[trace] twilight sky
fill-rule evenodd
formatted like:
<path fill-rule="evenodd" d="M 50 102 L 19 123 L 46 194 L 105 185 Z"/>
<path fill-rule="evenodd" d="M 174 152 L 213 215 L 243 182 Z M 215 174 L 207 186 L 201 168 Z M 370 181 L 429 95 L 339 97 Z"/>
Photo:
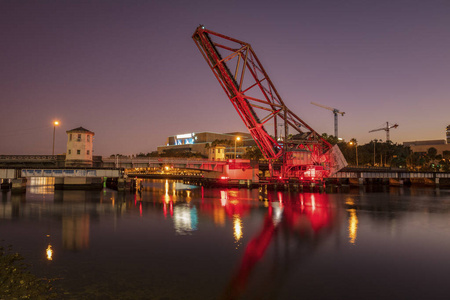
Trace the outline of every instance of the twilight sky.
<path fill-rule="evenodd" d="M 386 139 L 385 131 L 367 132 L 384 126 L 385 122 L 398 123 L 399 128 L 391 130 L 391 140 L 397 144 L 408 140 L 445 139 L 445 128 L 450 122 L 450 0 L 322 0 L 289 1 L 279 0 L 223 1 L 209 0 L 149 0 L 41 1 L 0 0 L 0 154 L 52 154 L 53 119 L 62 123 L 56 130 L 56 154 L 65 153 L 67 135 L 65 131 L 81 126 L 95 132 L 94 154 L 108 156 L 113 153 L 130 154 L 153 152 L 157 146 L 165 144 L 167 136 L 191 132 L 211 131 L 220 133 L 247 130 L 198 50 L 191 37 L 197 26 L 202 23 L 207 28 L 251 44 L 286 105 L 319 133 L 334 134 L 333 112 L 309 104 L 311 101 L 337 108 L 346 113 L 339 121 L 339 135 L 347 140 L 355 137 L 360 144 L 376 139 Z"/>

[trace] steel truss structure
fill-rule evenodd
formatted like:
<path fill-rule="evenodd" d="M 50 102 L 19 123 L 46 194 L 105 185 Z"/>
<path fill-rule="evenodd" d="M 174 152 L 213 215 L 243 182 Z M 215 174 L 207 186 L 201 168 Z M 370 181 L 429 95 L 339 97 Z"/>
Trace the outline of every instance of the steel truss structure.
<path fill-rule="evenodd" d="M 283 178 L 317 178 L 328 177 L 336 164 L 336 157 L 343 158 L 338 148 L 334 147 L 325 140 L 305 122 L 291 111 L 284 103 L 250 44 L 209 30 L 200 25 L 196 30 L 192 37 L 208 64 L 265 157 L 271 165 L 275 162 L 282 162 L 282 167 L 278 174 L 272 174 Z M 273 125 L 273 135 L 269 134 L 265 127 L 270 120 Z M 279 130 L 280 125 L 283 129 Z"/>

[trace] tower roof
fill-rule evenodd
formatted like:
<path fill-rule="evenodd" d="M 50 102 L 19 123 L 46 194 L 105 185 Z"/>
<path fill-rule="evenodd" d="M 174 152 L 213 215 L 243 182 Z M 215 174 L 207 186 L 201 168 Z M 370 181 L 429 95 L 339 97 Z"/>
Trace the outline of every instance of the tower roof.
<path fill-rule="evenodd" d="M 90 134 L 94 135 L 94 132 L 91 131 L 82 127 L 77 127 L 79 128 L 75 128 L 71 130 L 66 131 L 66 133 L 92 133 Z"/>

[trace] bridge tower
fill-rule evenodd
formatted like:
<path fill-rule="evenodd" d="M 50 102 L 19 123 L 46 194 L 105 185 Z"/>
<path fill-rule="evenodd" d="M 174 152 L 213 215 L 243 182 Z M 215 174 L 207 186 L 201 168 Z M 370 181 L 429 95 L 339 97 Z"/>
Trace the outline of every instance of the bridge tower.
<path fill-rule="evenodd" d="M 92 167 L 93 163 L 93 140 L 94 132 L 93 132 L 82 127 L 79 127 L 65 132 L 68 134 L 66 158 L 65 167 Z"/>

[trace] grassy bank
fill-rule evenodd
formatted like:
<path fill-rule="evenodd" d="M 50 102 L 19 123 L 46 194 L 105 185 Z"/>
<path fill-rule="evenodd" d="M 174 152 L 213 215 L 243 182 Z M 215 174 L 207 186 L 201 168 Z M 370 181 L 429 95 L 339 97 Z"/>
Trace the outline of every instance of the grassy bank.
<path fill-rule="evenodd" d="M 39 278 L 32 274 L 28 270 L 28 265 L 23 262 L 24 258 L 20 254 L 13 251 L 11 246 L 5 247 L 0 247 L 0 299 L 61 299 L 63 294 L 55 289 L 51 284 L 51 280 Z"/>

